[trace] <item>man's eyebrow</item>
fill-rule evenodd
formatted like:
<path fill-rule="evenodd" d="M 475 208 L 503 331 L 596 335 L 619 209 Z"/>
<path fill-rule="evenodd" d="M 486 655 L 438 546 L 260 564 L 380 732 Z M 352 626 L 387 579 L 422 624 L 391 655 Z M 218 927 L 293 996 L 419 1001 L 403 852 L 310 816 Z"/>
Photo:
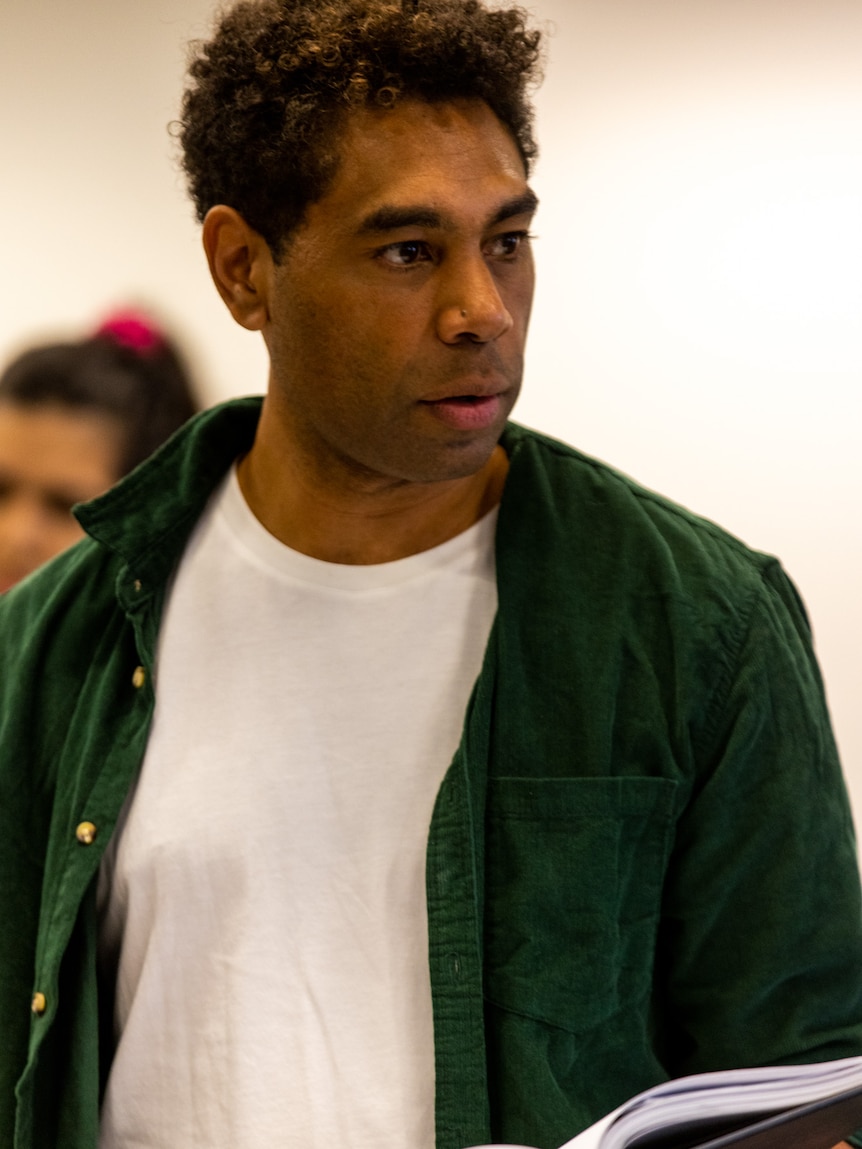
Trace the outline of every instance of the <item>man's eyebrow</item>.
<path fill-rule="evenodd" d="M 493 226 L 520 215 L 532 215 L 537 210 L 539 203 L 538 197 L 531 189 L 527 189 L 524 193 L 504 203 L 489 221 L 488 226 Z"/>
<path fill-rule="evenodd" d="M 362 220 L 356 234 L 363 235 L 386 232 L 411 227 L 434 229 L 445 226 L 444 216 L 433 208 L 426 205 L 407 205 L 403 206 L 383 205 Z M 538 206 L 538 198 L 532 190 L 527 191 L 502 204 L 489 220 L 486 226 L 492 227 L 508 219 L 521 215 L 534 213 Z"/>
<path fill-rule="evenodd" d="M 371 213 L 362 221 L 357 230 L 357 234 L 379 233 L 412 227 L 427 228 L 431 229 L 441 227 L 443 223 L 441 214 L 430 207 L 406 205 L 402 207 L 391 205 L 384 205 Z"/>

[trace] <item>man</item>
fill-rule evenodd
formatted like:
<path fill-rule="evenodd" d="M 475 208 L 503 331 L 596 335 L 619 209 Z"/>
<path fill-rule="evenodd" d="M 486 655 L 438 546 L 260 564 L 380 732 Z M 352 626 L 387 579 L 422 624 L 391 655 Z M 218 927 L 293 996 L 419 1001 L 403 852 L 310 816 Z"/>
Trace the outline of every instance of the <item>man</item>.
<path fill-rule="evenodd" d="M 862 1052 L 859 893 L 852 828 L 802 607 L 777 563 L 565 446 L 506 422 L 518 391 L 533 282 L 529 229 L 536 202 L 526 179 L 534 150 L 525 93 L 537 67 L 538 39 L 519 14 L 460 0 L 266 0 L 236 6 L 192 65 L 181 139 L 213 279 L 235 320 L 264 336 L 272 366 L 267 395 L 209 411 L 116 489 L 78 512 L 90 538 L 3 601 L 3 887 L 7 928 L 2 943 L 2 1137 L 22 1147 L 464 1147 L 494 1140 L 555 1147 L 633 1093 L 668 1076 L 732 1065 L 823 1060 Z"/>

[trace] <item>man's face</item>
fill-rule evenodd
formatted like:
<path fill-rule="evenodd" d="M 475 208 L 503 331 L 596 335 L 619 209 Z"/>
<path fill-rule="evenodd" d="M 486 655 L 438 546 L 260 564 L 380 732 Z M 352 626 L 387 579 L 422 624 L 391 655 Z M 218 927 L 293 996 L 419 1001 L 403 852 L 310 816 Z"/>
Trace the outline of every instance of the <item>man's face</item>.
<path fill-rule="evenodd" d="M 459 478 L 476 472 L 488 460 L 519 391 L 534 278 L 528 231 L 535 205 L 517 148 L 507 130 L 483 102 L 465 100 L 437 106 L 410 100 L 389 111 L 361 111 L 351 115 L 341 141 L 339 171 L 327 195 L 308 209 L 306 219 L 291 239 L 281 263 L 270 270 L 269 321 L 264 331 L 273 364 L 269 398 L 287 434 L 286 446 L 296 446 L 328 474 L 425 482 Z"/>

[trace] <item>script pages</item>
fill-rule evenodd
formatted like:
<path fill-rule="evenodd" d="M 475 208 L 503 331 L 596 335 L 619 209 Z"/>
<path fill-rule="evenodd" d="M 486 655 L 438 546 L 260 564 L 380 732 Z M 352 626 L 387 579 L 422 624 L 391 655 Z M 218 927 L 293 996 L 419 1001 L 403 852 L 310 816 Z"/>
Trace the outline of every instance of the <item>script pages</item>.
<path fill-rule="evenodd" d="M 752 1149 L 829 1149 L 862 1126 L 862 1057 L 798 1066 L 749 1068 L 696 1075 L 666 1082 L 634 1097 L 565 1144 L 559 1149 L 723 1149 L 730 1146 Z M 525 1147 L 490 1146 L 485 1149 L 529 1149 Z"/>

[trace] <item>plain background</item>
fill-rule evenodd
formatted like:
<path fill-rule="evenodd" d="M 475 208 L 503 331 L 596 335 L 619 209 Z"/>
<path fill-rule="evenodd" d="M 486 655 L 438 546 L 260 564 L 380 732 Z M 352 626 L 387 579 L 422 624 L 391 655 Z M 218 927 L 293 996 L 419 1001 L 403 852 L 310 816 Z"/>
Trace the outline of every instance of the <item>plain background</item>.
<path fill-rule="evenodd" d="M 550 33 L 546 82 L 537 99 L 542 156 L 533 182 L 543 202 L 536 226 L 539 279 L 525 390 L 516 415 L 523 421 L 567 440 L 722 524 L 753 545 L 781 556 L 808 604 L 855 808 L 862 823 L 862 710 L 858 661 L 862 643 L 860 494 L 862 490 L 862 5 L 858 0 L 544 0 L 527 6 Z M 0 291 L 0 359 L 36 339 L 78 334 L 115 303 L 138 302 L 153 308 L 184 343 L 208 401 L 264 389 L 267 369 L 260 339 L 233 326 L 210 284 L 167 124 L 176 115 L 188 39 L 206 35 L 215 6 L 206 0 L 0 0 L 0 192 L 2 251 Z"/>

